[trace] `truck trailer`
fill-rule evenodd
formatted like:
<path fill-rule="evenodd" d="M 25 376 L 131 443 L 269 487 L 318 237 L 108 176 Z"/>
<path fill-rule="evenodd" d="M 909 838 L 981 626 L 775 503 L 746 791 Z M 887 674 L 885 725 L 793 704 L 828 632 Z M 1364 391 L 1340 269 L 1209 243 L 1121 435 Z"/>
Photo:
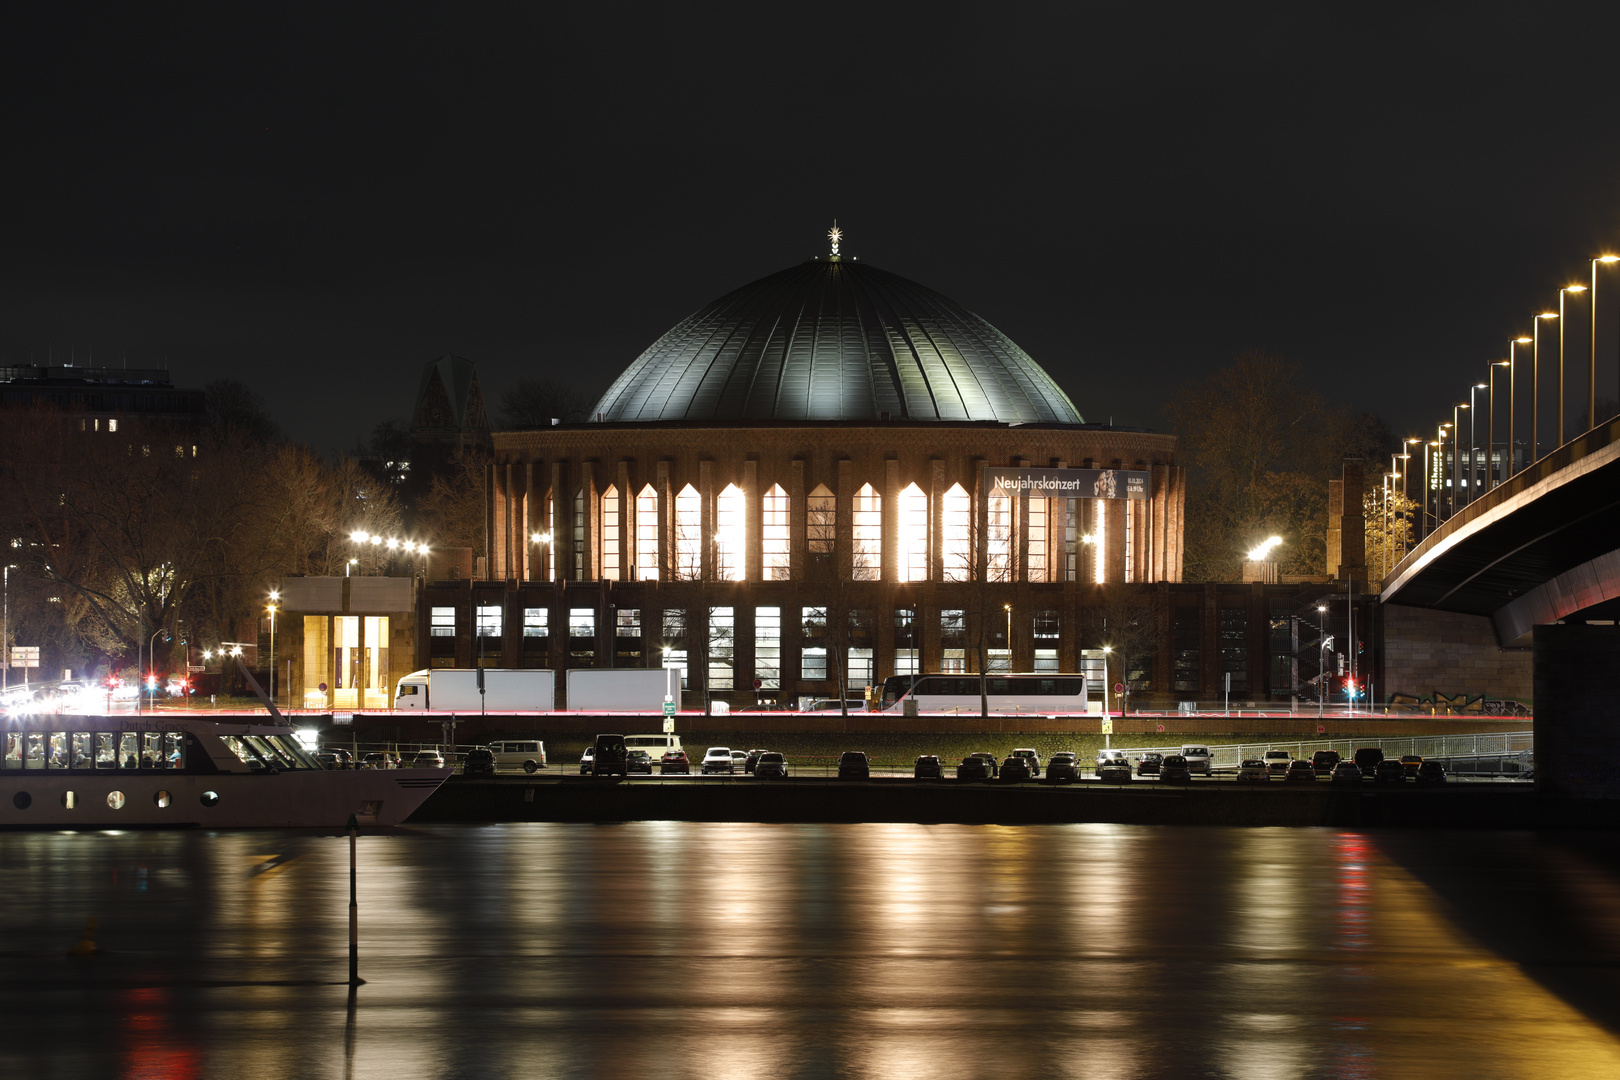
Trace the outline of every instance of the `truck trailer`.
<path fill-rule="evenodd" d="M 551 670 L 483 668 L 484 690 L 480 695 L 478 684 L 478 669 L 435 668 L 416 671 L 399 678 L 393 707 L 397 709 L 409 709 L 464 712 L 554 711 L 555 707 L 555 676 Z"/>
<path fill-rule="evenodd" d="M 637 669 L 621 668 L 617 669 L 572 669 L 567 672 L 566 691 L 566 708 L 572 712 L 612 712 L 661 713 L 666 697 L 680 706 L 680 668 Z"/>

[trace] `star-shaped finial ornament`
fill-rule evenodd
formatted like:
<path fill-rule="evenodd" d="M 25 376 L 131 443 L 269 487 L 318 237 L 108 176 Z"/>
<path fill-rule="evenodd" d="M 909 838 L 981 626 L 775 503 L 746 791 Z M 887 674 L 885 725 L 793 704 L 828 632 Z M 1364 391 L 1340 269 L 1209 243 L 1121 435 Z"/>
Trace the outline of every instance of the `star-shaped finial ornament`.
<path fill-rule="evenodd" d="M 839 246 L 843 233 L 838 227 L 835 219 L 835 223 L 827 235 L 831 243 L 831 255 L 839 255 Z"/>

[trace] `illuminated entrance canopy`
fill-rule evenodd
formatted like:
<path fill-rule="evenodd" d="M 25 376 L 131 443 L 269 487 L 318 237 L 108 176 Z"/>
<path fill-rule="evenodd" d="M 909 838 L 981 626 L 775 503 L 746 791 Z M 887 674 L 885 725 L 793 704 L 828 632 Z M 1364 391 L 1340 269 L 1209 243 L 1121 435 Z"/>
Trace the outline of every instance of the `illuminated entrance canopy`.
<path fill-rule="evenodd" d="M 1025 494 L 1055 498 L 1121 499 L 1149 499 L 1149 471 L 1102 469 L 1054 468 L 1032 469 L 987 468 L 986 473 L 991 496 L 1003 497 Z"/>

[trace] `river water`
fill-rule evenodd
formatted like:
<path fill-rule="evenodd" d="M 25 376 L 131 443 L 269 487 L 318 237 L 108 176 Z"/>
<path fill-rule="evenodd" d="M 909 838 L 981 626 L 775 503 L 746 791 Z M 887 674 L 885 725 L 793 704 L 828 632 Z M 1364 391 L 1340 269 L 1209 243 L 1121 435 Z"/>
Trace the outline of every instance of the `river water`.
<path fill-rule="evenodd" d="M 1609 835 L 1066 826 L 648 824 L 439 827 L 359 838 L 359 990 L 348 990 L 349 839 L 279 832 L 0 834 L 2 1075 L 22 1077 L 240 1078 L 295 1077 L 1059 1077 L 1426 1078 L 1620 1077 L 1620 841 Z"/>

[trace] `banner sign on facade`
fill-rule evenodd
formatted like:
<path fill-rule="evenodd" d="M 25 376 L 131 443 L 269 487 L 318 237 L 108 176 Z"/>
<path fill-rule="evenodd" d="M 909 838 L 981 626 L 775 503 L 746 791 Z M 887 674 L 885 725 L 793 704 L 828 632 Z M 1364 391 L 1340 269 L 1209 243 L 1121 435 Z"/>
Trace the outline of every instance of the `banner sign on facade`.
<path fill-rule="evenodd" d="M 1150 472 L 1109 469 L 1045 468 L 1027 469 L 991 468 L 986 470 L 991 495 L 1001 497 L 1023 494 L 1053 498 L 1121 499 L 1149 499 Z"/>

